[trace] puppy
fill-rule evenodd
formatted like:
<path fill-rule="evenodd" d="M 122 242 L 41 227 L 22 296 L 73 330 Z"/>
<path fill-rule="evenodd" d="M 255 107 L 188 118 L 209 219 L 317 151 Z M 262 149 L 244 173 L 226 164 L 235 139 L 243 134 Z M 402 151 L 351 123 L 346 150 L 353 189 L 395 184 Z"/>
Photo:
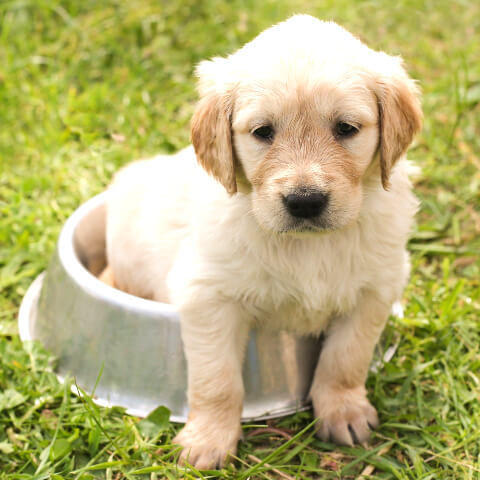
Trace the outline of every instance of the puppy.
<path fill-rule="evenodd" d="M 400 298 L 410 269 L 405 246 L 417 205 L 407 174 L 406 150 L 421 125 L 421 112 L 416 85 L 405 73 L 400 59 L 370 49 L 338 25 L 301 14 L 268 29 L 231 56 L 200 63 L 198 70 L 200 99 L 192 120 L 192 146 L 175 155 L 136 162 L 119 172 L 109 190 L 107 228 L 108 282 L 132 294 L 174 304 L 179 309 L 188 370 L 189 420 L 174 441 L 183 447 L 181 458 L 201 469 L 219 467 L 234 453 L 241 434 L 240 419 L 244 392 L 241 371 L 248 331 L 252 325 L 291 330 L 302 335 L 326 335 L 310 391 L 320 438 L 344 444 L 365 443 L 378 421 L 376 410 L 368 401 L 364 384 L 372 354 L 394 302 Z"/>

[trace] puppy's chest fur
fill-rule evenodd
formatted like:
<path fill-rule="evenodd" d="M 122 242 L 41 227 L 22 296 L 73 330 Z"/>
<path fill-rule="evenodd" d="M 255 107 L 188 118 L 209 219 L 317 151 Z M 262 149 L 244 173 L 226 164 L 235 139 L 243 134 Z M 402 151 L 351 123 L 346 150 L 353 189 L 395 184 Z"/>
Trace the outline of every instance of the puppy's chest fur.
<path fill-rule="evenodd" d="M 370 282 L 373 250 L 367 247 L 358 252 L 361 234 L 357 228 L 351 228 L 347 231 L 322 234 L 303 238 L 272 236 L 258 230 L 253 231 L 244 225 L 240 227 L 230 241 L 215 239 L 210 235 L 194 247 L 197 252 L 192 256 L 198 260 L 198 248 L 208 257 L 204 264 L 197 263 L 189 278 L 179 288 L 185 293 L 192 278 L 199 287 L 198 279 L 203 278 L 210 286 L 213 282 L 223 296 L 240 304 L 254 323 L 264 326 L 293 330 L 300 333 L 319 333 L 333 315 L 351 312 L 355 305 L 359 291 Z M 184 251 L 179 256 L 185 260 Z M 370 263 L 370 268 L 365 268 L 365 263 Z M 188 268 L 180 268 L 185 273 Z M 215 245 L 214 250 L 209 245 Z"/>
<path fill-rule="evenodd" d="M 237 292 L 231 291 L 255 319 L 256 322 L 273 326 L 277 328 L 290 329 L 303 333 L 317 333 L 323 329 L 332 315 L 348 312 L 354 308 L 359 290 L 365 282 L 365 278 L 360 274 L 360 259 L 352 259 L 352 252 L 333 248 L 329 239 L 306 239 L 290 242 L 281 240 L 281 245 L 267 245 L 269 252 L 262 258 L 258 251 L 244 257 L 241 281 Z"/>

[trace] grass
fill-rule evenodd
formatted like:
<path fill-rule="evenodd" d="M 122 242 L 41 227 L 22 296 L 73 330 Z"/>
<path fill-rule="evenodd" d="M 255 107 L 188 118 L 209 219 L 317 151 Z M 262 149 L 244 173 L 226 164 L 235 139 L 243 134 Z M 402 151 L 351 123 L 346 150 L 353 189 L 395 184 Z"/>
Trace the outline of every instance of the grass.
<path fill-rule="evenodd" d="M 117 479 L 193 478 L 203 476 L 198 472 L 177 470 L 172 440 L 178 426 L 168 422 L 162 409 L 146 422 L 127 416 L 120 408 L 97 408 L 88 397 L 82 400 L 70 394 L 70 379 L 64 386 L 55 381 L 53 359 L 37 345 L 22 346 L 17 334 L 16 319 L 19 303 L 32 279 L 46 267 L 61 226 L 76 206 L 104 188 L 117 168 L 132 159 L 159 152 L 172 152 L 188 143 L 188 125 L 195 100 L 192 68 L 201 58 L 230 53 L 267 26 L 299 11 L 338 21 L 373 46 L 404 57 L 412 76 L 419 79 L 424 93 L 425 126 L 409 155 L 424 169 L 415 189 L 423 204 L 410 245 L 413 256 L 413 272 L 405 296 L 405 318 L 391 320 L 382 340 L 382 348 L 399 345 L 393 359 L 368 379 L 370 395 L 383 420 L 368 449 L 338 447 L 318 441 L 309 427 L 312 413 L 302 413 L 257 426 L 247 425 L 236 463 L 219 472 L 202 473 L 205 478 L 480 479 L 480 261 L 480 61 L 480 3 L 463 0 L 334 1 L 280 0 L 217 0 L 168 2 L 164 0 L 1 0 L 0 5 L 0 327 L 0 479 Z"/>

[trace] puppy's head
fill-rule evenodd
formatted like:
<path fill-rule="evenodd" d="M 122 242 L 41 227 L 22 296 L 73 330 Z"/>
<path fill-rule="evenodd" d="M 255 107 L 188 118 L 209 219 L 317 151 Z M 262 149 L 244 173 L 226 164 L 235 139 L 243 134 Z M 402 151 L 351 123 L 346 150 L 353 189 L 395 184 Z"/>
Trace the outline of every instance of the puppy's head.
<path fill-rule="evenodd" d="M 210 173 L 233 195 L 239 188 L 251 195 L 254 214 L 261 225 L 274 232 L 302 232 L 341 228 L 357 218 L 362 204 L 363 185 L 374 176 L 382 187 L 388 189 L 390 173 L 397 160 L 404 154 L 421 124 L 421 111 L 416 87 L 406 74 L 399 59 L 370 49 L 338 25 L 321 21 L 301 14 L 269 29 L 231 56 L 201 63 L 197 69 L 201 99 L 192 120 L 192 139 L 199 162 Z"/>

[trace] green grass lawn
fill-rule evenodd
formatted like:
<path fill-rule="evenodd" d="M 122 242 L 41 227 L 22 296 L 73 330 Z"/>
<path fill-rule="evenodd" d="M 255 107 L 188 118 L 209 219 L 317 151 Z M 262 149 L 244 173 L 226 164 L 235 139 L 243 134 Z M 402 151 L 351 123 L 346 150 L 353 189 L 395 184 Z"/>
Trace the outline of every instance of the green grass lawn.
<path fill-rule="evenodd" d="M 312 419 L 310 411 L 270 422 L 268 427 L 246 425 L 236 464 L 204 477 L 251 479 L 325 478 L 440 479 L 480 479 L 480 79 L 480 1 L 362 0 L 266 0 L 257 3 L 252 0 L 0 0 L 0 479 L 191 478 L 202 476 L 197 472 L 181 472 L 175 465 L 176 448 L 170 444 L 179 425 L 142 421 L 126 415 L 121 409 L 101 409 L 70 394 L 69 385 L 59 385 L 54 374 L 54 361 L 37 346 L 23 347 L 17 335 L 16 319 L 19 303 L 31 281 L 46 267 L 62 223 L 79 204 L 103 189 L 119 166 L 140 156 L 177 150 L 189 142 L 189 121 L 195 101 L 193 66 L 203 58 L 230 53 L 268 26 L 299 11 L 339 22 L 375 48 L 404 56 L 410 74 L 421 82 L 426 124 L 409 154 L 424 170 L 415 188 L 423 204 L 410 245 L 413 256 L 413 272 L 405 296 L 405 319 L 392 318 L 382 340 L 382 346 L 399 345 L 391 361 L 368 378 L 370 396 L 383 421 L 369 449 L 339 447 L 319 441 L 308 426 Z"/>

